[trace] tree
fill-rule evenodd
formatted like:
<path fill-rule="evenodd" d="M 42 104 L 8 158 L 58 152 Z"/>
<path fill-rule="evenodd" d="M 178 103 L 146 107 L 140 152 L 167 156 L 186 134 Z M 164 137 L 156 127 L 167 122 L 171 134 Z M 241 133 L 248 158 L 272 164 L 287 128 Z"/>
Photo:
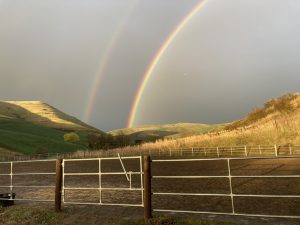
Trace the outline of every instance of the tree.
<path fill-rule="evenodd" d="M 66 142 L 75 143 L 80 141 L 80 138 L 78 134 L 74 132 L 70 132 L 65 134 L 64 135 L 64 141 Z"/>

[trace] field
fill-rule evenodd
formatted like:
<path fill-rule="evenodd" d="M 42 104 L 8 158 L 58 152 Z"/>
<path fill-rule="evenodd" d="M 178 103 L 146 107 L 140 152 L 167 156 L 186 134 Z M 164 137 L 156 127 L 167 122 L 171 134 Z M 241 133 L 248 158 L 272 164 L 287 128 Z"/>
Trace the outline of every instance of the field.
<path fill-rule="evenodd" d="M 84 131 L 77 132 L 80 136 L 81 142 L 74 144 L 65 142 L 63 138 L 65 132 L 63 131 L 35 124 L 21 120 L 15 120 L 0 118 L 1 127 L 0 128 L 0 147 L 13 150 L 19 153 L 28 154 L 43 153 L 47 152 L 51 153 L 64 152 L 74 151 L 80 149 L 87 149 L 87 144 L 86 135 Z M 3 154 L 7 155 L 7 150 Z"/>
<path fill-rule="evenodd" d="M 228 174 L 226 161 L 199 161 L 197 162 L 152 162 L 152 176 L 153 208 L 190 211 L 231 212 L 231 198 L 227 196 L 190 196 L 162 195 L 158 193 L 195 193 L 226 194 L 230 193 L 228 178 L 207 178 L 203 179 L 191 178 L 174 178 L 170 179 L 160 178 L 154 176 L 220 176 Z M 300 178 L 232 178 L 233 194 L 274 195 L 300 195 Z M 300 175 L 300 159 L 294 158 L 282 158 L 280 159 L 269 159 L 235 160 L 231 161 L 231 176 L 264 175 Z M 247 197 L 234 197 L 235 213 L 257 214 L 300 215 L 300 198 L 277 198 Z M 126 204 L 141 204 L 141 190 L 128 190 L 130 185 L 124 174 L 103 174 L 101 199 L 102 203 L 111 204 L 121 203 Z M 100 198 L 99 187 L 99 176 L 94 174 L 85 176 L 67 175 L 65 181 L 65 201 L 87 203 L 99 203 Z M 13 191 L 17 193 L 17 198 L 29 198 L 54 200 L 53 188 L 25 188 L 20 186 L 54 185 L 54 175 L 15 175 L 13 179 L 13 185 L 17 186 Z M 126 208 L 114 206 L 73 205 L 65 204 L 64 209 L 71 210 L 84 214 L 88 211 L 101 212 L 105 218 L 115 217 L 124 218 L 137 218 L 142 217 L 142 207 L 134 207 Z M 257 219 L 245 217 L 220 215 L 200 215 L 201 218 L 220 219 L 228 221 L 244 222 L 253 224 L 254 222 L 274 224 L 284 223 L 289 224 L 299 224 L 299 219 Z M 13 173 L 53 172 L 55 167 L 53 162 L 37 162 L 33 163 L 15 163 Z M 65 173 L 98 173 L 99 169 L 98 159 L 93 161 L 65 162 Z M 102 173 L 118 173 L 123 171 L 119 160 L 101 162 Z M 124 165 L 127 171 L 139 171 L 139 162 L 135 160 L 124 160 Z M 141 187 L 140 175 L 132 175 L 132 188 L 137 189 Z M 8 173 L 10 169 L 9 164 L 0 164 L 2 173 Z M 0 185 L 9 185 L 10 176 L 3 176 Z M 75 188 L 87 188 L 84 190 L 71 190 L 67 188 Z M 2 188 L 1 192 L 9 192 L 8 188 Z M 103 190 L 106 188 L 114 188 L 115 190 Z M 127 188 L 127 190 L 116 190 L 118 189 Z M 162 212 L 155 212 L 159 216 Z"/>

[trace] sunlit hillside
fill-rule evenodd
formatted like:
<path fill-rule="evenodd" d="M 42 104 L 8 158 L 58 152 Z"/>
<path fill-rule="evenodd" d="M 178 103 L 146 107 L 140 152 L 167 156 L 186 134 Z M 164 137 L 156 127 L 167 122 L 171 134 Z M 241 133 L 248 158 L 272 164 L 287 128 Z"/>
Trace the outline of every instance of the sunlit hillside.
<path fill-rule="evenodd" d="M 177 123 L 175 124 L 150 125 L 145 125 L 139 126 L 135 128 L 127 128 L 116 130 L 109 132 L 110 134 L 115 135 L 129 135 L 130 138 L 134 140 L 145 140 L 153 138 L 161 139 L 163 138 L 167 139 L 171 139 L 185 137 L 193 135 L 206 133 L 214 131 L 222 130 L 226 124 L 218 124 L 212 125 L 196 123 Z"/>
<path fill-rule="evenodd" d="M 59 129 L 72 130 L 88 130 L 95 131 L 96 129 L 69 115 L 47 104 L 40 101 L 0 101 L 0 117 L 4 118 L 19 119 L 48 127 Z"/>
<path fill-rule="evenodd" d="M 154 143 L 146 143 L 140 146 L 134 146 L 129 148 L 135 149 L 173 149 L 185 147 L 216 146 L 228 146 L 273 144 L 284 145 L 293 144 L 295 145 L 300 143 L 300 96 L 299 92 L 294 94 L 288 94 L 278 98 L 266 102 L 263 107 L 255 109 L 251 112 L 244 119 L 238 120 L 226 125 L 223 130 L 209 133 L 171 140 L 161 140 Z"/>
<path fill-rule="evenodd" d="M 38 101 L 0 101 L 0 155 L 15 154 L 21 153 L 24 154 L 68 152 L 73 151 L 80 150 L 88 148 L 88 143 L 87 136 L 92 133 L 95 134 L 103 134 L 104 132 L 98 130 L 88 125 L 73 117 L 68 115 L 49 105 Z M 64 140 L 64 135 L 71 132 L 76 132 L 79 137 L 79 140 L 75 142 L 69 142 Z"/>

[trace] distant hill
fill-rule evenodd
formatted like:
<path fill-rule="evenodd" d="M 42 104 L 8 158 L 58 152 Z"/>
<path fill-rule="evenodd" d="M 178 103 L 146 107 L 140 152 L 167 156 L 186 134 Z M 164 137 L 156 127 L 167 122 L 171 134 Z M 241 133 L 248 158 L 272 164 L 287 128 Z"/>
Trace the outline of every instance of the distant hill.
<path fill-rule="evenodd" d="M 8 150 L 25 154 L 53 152 L 57 152 L 74 151 L 80 149 L 86 149 L 88 146 L 87 137 L 88 133 L 103 134 L 105 133 L 65 113 L 45 103 L 38 101 L 0 101 L 0 154 Z M 63 136 L 69 132 L 76 132 L 80 137 L 80 141 L 75 143 L 65 142 Z"/>
<path fill-rule="evenodd" d="M 144 148 L 148 150 L 155 149 L 163 149 L 193 147 L 208 146 L 226 146 L 261 145 L 273 145 L 275 144 L 283 146 L 300 144 L 300 93 L 289 93 L 277 98 L 272 99 L 268 101 L 261 107 L 256 108 L 244 118 L 225 125 L 218 130 L 198 135 L 197 134 L 187 137 L 179 138 L 172 140 L 169 139 L 158 141 L 154 143 L 146 143 L 137 147 L 133 146 L 129 150 L 141 150 Z"/>
<path fill-rule="evenodd" d="M 169 139 L 185 137 L 199 134 L 208 133 L 208 132 L 222 130 L 225 124 L 220 124 L 212 125 L 196 123 L 177 123 L 175 124 L 149 125 L 145 125 L 134 128 L 127 128 L 115 130 L 108 132 L 110 134 L 115 136 L 118 135 L 129 135 L 131 142 L 140 141 L 145 141 L 149 140 L 149 141 L 157 139 Z"/>

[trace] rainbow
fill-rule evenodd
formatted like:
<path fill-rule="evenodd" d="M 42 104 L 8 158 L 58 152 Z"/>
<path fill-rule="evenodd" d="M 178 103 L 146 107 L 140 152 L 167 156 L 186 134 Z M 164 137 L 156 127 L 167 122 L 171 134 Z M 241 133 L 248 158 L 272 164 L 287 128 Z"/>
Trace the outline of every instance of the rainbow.
<path fill-rule="evenodd" d="M 156 53 L 144 75 L 141 83 L 135 96 L 131 109 L 129 117 L 127 126 L 128 128 L 133 127 L 133 126 L 137 112 L 138 107 L 145 88 L 155 68 L 160 60 L 160 59 L 172 42 L 180 32 L 191 19 L 203 8 L 208 1 L 209 0 L 202 0 L 185 16 L 165 40 L 161 47 L 159 49 L 157 53 Z"/>
<path fill-rule="evenodd" d="M 125 25 L 133 11 L 137 8 L 139 1 L 140 0 L 135 0 L 131 5 L 130 9 L 128 11 L 116 28 L 104 52 L 104 57 L 99 64 L 97 68 L 97 71 L 92 82 L 92 87 L 89 89 L 91 90 L 89 94 L 87 104 L 85 108 L 86 110 L 84 114 L 84 120 L 85 122 L 89 122 L 91 118 L 99 89 L 103 75 L 110 61 L 111 57 L 124 29 Z"/>

